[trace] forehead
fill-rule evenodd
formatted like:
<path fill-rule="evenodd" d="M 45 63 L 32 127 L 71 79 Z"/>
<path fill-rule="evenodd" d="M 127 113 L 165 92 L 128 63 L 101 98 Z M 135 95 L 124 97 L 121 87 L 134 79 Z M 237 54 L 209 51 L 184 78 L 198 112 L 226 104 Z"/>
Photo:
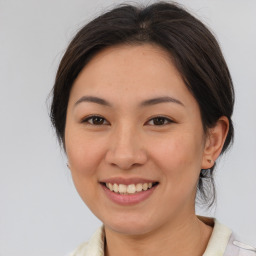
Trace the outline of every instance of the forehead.
<path fill-rule="evenodd" d="M 127 60 L 132 56 L 136 55 L 136 61 L 143 60 L 143 59 L 152 60 L 158 60 L 158 62 L 161 58 L 163 62 L 165 59 L 165 61 L 172 64 L 172 57 L 169 52 L 158 45 L 153 43 L 143 43 L 139 44 L 135 43 L 130 43 L 132 44 L 120 44 L 108 47 L 105 48 L 96 54 L 88 64 L 97 63 L 95 62 L 102 61 L 104 57 L 105 61 L 110 60 L 113 56 L 123 58 L 123 60 Z"/>
<path fill-rule="evenodd" d="M 71 92 L 71 97 L 79 97 L 83 94 L 95 94 L 101 97 L 115 98 L 123 101 L 130 98 L 143 100 L 148 97 L 163 96 L 169 95 L 179 97 L 185 100 L 192 97 L 183 80 L 180 74 L 173 63 L 170 54 L 160 47 L 155 45 L 147 44 L 141 45 L 120 45 L 107 48 L 96 54 L 88 64 L 83 68 L 73 85 Z M 135 95 L 137 97 L 131 97 Z"/>
<path fill-rule="evenodd" d="M 108 47 L 102 50 L 94 56 L 91 60 L 83 69 L 90 69 L 95 67 L 99 68 L 103 67 L 104 71 L 114 71 L 111 69 L 115 68 L 116 72 L 121 71 L 131 71 L 134 69 L 139 68 L 140 73 L 147 70 L 147 77 L 151 75 L 148 71 L 154 72 L 158 71 L 157 66 L 161 65 L 161 69 L 163 66 L 167 66 L 177 72 L 177 76 L 179 73 L 175 67 L 172 60 L 172 56 L 165 50 L 159 46 L 154 44 L 122 44 L 119 45 Z"/>

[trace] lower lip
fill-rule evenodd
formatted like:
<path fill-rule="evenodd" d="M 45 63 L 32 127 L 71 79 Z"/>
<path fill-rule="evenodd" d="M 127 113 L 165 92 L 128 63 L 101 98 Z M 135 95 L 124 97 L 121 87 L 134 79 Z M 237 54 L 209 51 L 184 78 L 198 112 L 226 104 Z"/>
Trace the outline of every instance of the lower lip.
<path fill-rule="evenodd" d="M 157 186 L 157 185 L 145 191 L 138 192 L 133 194 L 120 194 L 113 192 L 107 188 L 104 184 L 101 184 L 103 190 L 109 199 L 114 202 L 121 205 L 132 205 L 137 204 L 147 199 L 154 191 Z"/>

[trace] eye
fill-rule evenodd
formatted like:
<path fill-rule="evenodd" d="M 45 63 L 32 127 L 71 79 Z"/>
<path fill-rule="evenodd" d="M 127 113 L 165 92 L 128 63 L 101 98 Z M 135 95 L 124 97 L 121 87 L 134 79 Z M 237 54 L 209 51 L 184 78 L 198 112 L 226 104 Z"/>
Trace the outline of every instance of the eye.
<path fill-rule="evenodd" d="M 104 118 L 100 116 L 96 115 L 92 116 L 90 116 L 82 120 L 82 123 L 87 123 L 91 125 L 107 125 L 109 124 L 107 120 Z"/>
<path fill-rule="evenodd" d="M 151 119 L 147 122 L 147 124 L 157 126 L 161 126 L 166 125 L 170 123 L 172 123 L 174 122 L 170 119 L 162 116 L 158 116 L 156 117 L 155 117 Z"/>

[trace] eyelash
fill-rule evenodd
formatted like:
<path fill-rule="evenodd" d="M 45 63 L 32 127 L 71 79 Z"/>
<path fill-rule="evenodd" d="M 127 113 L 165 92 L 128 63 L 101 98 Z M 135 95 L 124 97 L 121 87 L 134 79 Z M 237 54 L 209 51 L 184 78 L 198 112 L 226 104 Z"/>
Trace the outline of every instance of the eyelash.
<path fill-rule="evenodd" d="M 99 126 L 104 125 L 108 125 L 109 123 L 105 118 L 99 115 L 92 115 L 82 120 L 82 123 L 88 123 L 90 125 L 94 125 Z M 163 126 L 167 125 L 171 123 L 174 123 L 174 121 L 169 118 L 162 116 L 157 116 L 152 118 L 148 121 L 146 123 L 152 122 L 154 123 L 149 125 L 156 126 Z M 100 119 L 100 123 L 97 124 L 93 123 L 93 118 L 95 120 L 96 118 Z M 160 124 L 155 124 L 154 121 L 157 121 L 157 118 L 159 122 L 160 120 Z M 91 120 L 92 122 L 90 122 Z"/>
<path fill-rule="evenodd" d="M 163 126 L 167 125 L 171 123 L 174 123 L 174 121 L 169 118 L 162 116 L 157 116 L 152 118 L 148 121 L 147 122 L 147 123 L 152 122 L 154 123 L 152 124 L 150 125 L 159 126 Z M 158 122 L 159 120 L 161 124 L 156 124 L 153 122 L 157 120 L 158 118 Z"/>
<path fill-rule="evenodd" d="M 99 115 L 90 115 L 92 116 L 87 117 L 81 121 L 83 122 L 81 123 L 87 123 L 91 125 L 96 125 L 98 126 L 103 125 L 107 125 L 103 123 L 97 124 L 95 124 L 92 122 L 89 121 L 97 118 L 98 118 L 104 121 L 103 122 L 107 121 L 106 120 L 105 118 Z M 107 123 L 109 124 L 108 121 Z"/>

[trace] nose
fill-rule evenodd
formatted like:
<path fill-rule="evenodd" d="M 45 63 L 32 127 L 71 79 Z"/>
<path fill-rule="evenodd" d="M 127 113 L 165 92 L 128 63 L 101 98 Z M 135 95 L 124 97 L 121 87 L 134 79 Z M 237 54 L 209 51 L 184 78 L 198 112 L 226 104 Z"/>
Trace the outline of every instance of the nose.
<path fill-rule="evenodd" d="M 130 127 L 124 125 L 124 126 L 118 128 L 113 131 L 110 137 L 109 146 L 105 158 L 107 163 L 118 167 L 123 170 L 128 170 L 135 166 L 139 166 L 145 164 L 147 160 L 147 156 L 146 151 L 143 147 L 143 143 L 139 135 L 140 134 Z"/>

